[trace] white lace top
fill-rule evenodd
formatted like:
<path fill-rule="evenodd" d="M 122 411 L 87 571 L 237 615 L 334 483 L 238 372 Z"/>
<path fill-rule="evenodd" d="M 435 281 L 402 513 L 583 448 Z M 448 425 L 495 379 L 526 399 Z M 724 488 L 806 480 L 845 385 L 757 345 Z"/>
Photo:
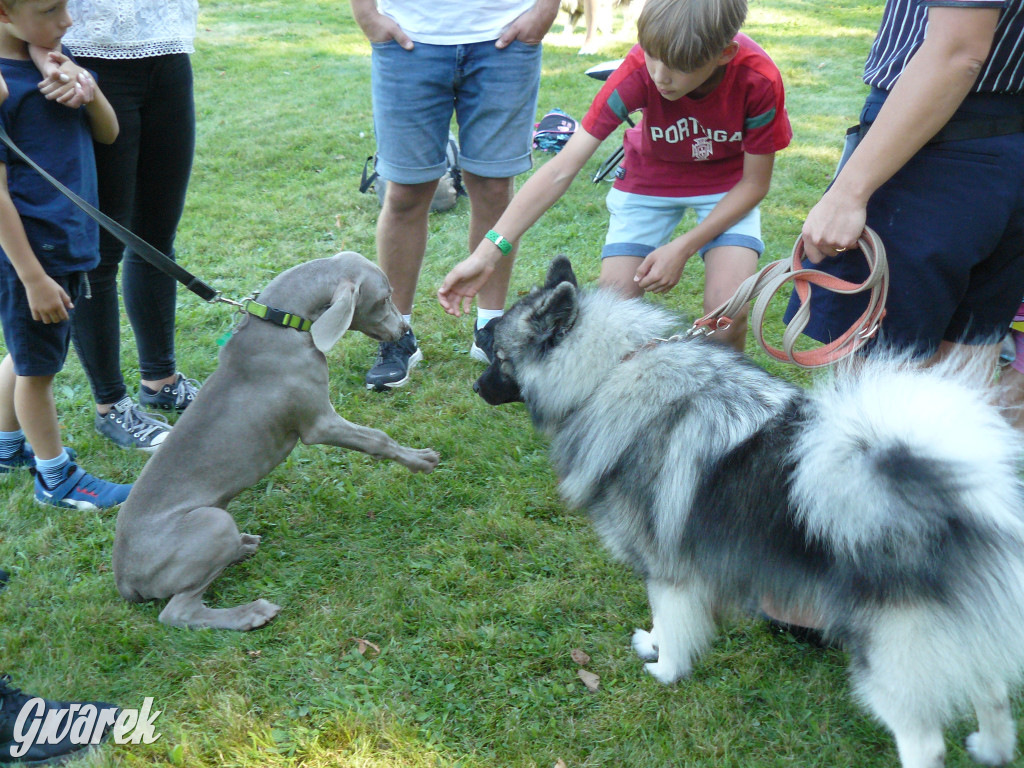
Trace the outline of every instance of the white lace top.
<path fill-rule="evenodd" d="M 111 59 L 131 59 L 178 53 L 195 53 L 193 44 L 198 14 L 198 0 L 68 0 L 68 11 L 74 23 L 64 36 L 63 42 L 74 55 Z"/>

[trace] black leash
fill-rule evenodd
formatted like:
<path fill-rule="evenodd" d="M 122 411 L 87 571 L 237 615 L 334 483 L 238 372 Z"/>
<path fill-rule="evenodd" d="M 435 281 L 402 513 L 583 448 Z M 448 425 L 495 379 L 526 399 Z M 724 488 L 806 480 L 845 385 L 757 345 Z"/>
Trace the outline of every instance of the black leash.
<path fill-rule="evenodd" d="M 220 293 L 144 240 L 99 210 L 60 182 L 18 148 L 10 138 L 2 124 L 0 124 L 0 140 L 15 154 L 118 240 L 151 264 L 174 278 L 192 292 L 205 301 L 226 303 L 267 322 L 305 332 L 311 328 L 312 322 L 302 317 L 256 302 L 256 294 L 240 302 L 222 297 Z"/>
<path fill-rule="evenodd" d="M 123 244 L 154 266 L 173 277 L 188 289 L 207 302 L 221 300 L 219 292 L 178 264 L 173 260 L 102 212 L 68 188 L 30 158 L 15 145 L 2 125 L 0 125 L 0 139 L 11 151 L 53 185 L 77 206 Z"/>

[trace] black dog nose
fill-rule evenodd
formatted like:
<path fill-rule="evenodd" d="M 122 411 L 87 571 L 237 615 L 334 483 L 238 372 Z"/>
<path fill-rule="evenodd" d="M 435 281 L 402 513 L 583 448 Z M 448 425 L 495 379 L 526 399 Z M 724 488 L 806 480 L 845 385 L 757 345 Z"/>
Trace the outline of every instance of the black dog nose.
<path fill-rule="evenodd" d="M 480 393 L 480 384 L 478 379 L 477 381 L 475 381 L 472 387 L 474 392 L 478 394 Z"/>

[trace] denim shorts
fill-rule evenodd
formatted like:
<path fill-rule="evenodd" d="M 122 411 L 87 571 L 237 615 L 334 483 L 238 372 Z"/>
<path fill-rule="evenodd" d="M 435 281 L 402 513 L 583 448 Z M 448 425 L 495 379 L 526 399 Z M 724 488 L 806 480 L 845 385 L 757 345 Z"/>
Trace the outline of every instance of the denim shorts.
<path fill-rule="evenodd" d="M 0 320 L 2 324 L 4 340 L 8 353 L 12 356 L 15 374 L 19 376 L 53 376 L 62 369 L 68 352 L 70 340 L 70 320 L 51 324 L 42 323 L 33 319 L 24 287 L 10 262 L 3 257 L 0 261 Z M 85 282 L 85 273 L 75 273 L 52 277 L 65 290 L 73 302 L 77 301 Z"/>
<path fill-rule="evenodd" d="M 459 45 L 433 45 L 416 42 L 411 52 L 392 41 L 372 44 L 372 101 L 378 158 L 375 170 L 385 179 L 404 184 L 418 184 L 439 179 L 446 171 L 446 145 L 453 112 L 457 119 L 461 169 L 486 178 L 509 178 L 532 168 L 531 145 L 541 70 L 541 46 L 514 41 L 506 49 L 496 49 L 493 41 Z"/>
<path fill-rule="evenodd" d="M 696 212 L 698 223 L 702 222 L 726 193 L 687 197 L 666 197 L 641 195 L 625 192 L 612 188 L 607 195 L 606 204 L 610 214 L 609 227 L 601 257 L 624 256 L 645 257 L 654 250 L 670 241 L 674 231 L 689 208 Z M 740 246 L 752 249 L 760 256 L 764 250 L 761 234 L 759 207 L 755 207 L 741 220 L 705 245 L 700 251 L 702 259 L 708 250 L 721 246 Z"/>
<path fill-rule="evenodd" d="M 870 197 L 867 210 L 867 225 L 876 231 L 886 248 L 891 278 L 885 314 L 878 340 L 883 346 L 894 347 L 922 356 L 931 356 L 943 341 L 977 345 L 997 342 L 1004 336 L 1024 293 L 1024 144 L 1024 132 L 1002 136 L 931 143 L 924 147 Z M 866 307 L 866 293 L 848 297 L 812 287 L 810 319 L 805 334 L 825 343 L 843 334 Z M 989 121 L 993 117 L 1024 114 L 1024 95 L 973 94 L 967 97 L 953 119 Z M 866 278 L 867 266 L 859 251 L 851 250 L 812 267 L 858 283 Z M 871 90 L 861 115 L 861 125 L 870 125 L 885 99 L 885 91 Z M 785 317 L 789 320 L 798 305 L 794 296 Z"/>

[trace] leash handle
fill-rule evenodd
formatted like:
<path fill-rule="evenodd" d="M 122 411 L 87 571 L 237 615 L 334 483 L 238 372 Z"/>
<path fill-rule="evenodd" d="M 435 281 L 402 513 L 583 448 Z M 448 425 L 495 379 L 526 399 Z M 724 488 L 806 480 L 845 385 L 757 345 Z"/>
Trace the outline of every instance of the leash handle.
<path fill-rule="evenodd" d="M 187 288 L 205 301 L 215 301 L 219 295 L 217 291 L 141 238 L 102 212 L 68 188 L 46 171 L 14 144 L 1 123 L 0 126 L 0 140 L 15 154 L 124 245 L 153 265 L 173 277 Z"/>
<path fill-rule="evenodd" d="M 774 261 L 743 282 L 729 300 L 694 323 L 691 333 L 706 332 L 733 317 L 751 301 L 755 302 L 750 314 L 752 330 L 760 346 L 773 358 L 805 368 L 824 367 L 856 351 L 875 335 L 885 314 L 885 306 L 889 285 L 888 267 L 884 245 L 876 233 L 866 227 L 856 245 L 869 264 L 869 274 L 863 283 L 852 283 L 814 269 L 803 268 L 802 261 L 804 251 L 802 237 L 797 238 L 791 258 Z M 869 291 L 868 306 L 850 329 L 827 344 L 811 350 L 796 351 L 794 347 L 810 318 L 810 285 L 816 285 L 836 293 L 851 294 Z M 787 282 L 792 282 L 801 304 L 784 332 L 782 350 L 774 347 L 764 339 L 764 323 L 769 303 Z"/>

